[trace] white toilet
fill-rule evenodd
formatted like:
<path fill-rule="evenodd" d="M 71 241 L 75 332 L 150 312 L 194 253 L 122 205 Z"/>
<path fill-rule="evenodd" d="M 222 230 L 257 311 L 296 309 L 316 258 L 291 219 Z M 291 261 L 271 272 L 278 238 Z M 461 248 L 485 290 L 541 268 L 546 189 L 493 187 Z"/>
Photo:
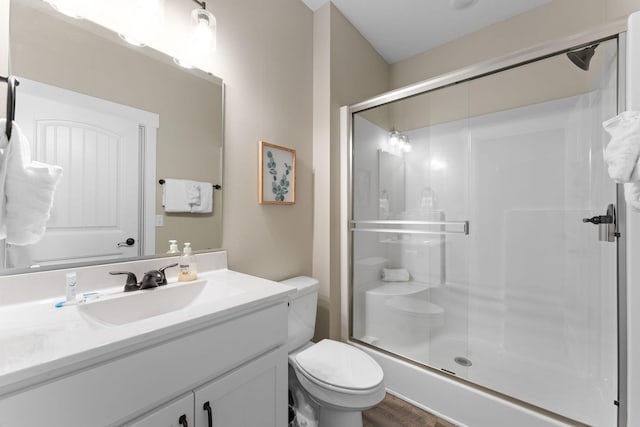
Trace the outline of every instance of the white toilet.
<path fill-rule="evenodd" d="M 318 406 L 318 427 L 362 427 L 362 411 L 374 406 L 383 400 L 385 395 L 384 376 L 382 369 L 373 358 L 355 347 L 341 342 L 326 339 L 315 344 L 310 341 L 314 334 L 317 305 L 318 281 L 310 277 L 298 276 L 281 282 L 298 289 L 297 293 L 290 297 L 288 321 L 288 347 L 290 372 L 294 371 L 297 380 L 307 397 Z"/>

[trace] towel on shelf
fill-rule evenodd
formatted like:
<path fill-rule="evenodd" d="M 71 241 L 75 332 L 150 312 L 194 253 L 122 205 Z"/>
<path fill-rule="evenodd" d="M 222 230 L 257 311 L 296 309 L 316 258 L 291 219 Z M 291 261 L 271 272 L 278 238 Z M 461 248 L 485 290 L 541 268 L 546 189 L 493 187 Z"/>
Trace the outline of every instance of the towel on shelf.
<path fill-rule="evenodd" d="M 406 282 L 410 280 L 410 276 L 409 271 L 403 268 L 398 269 L 394 269 L 382 268 L 382 281 L 389 282 Z"/>
<path fill-rule="evenodd" d="M 163 205 L 166 213 L 207 213 L 212 212 L 212 193 L 213 189 L 211 183 L 180 179 L 166 179 L 163 188 Z"/>
<path fill-rule="evenodd" d="M 2 160 L 6 162 L 6 174 L 0 181 L 4 180 L 4 198 L 3 221 L 6 232 L 6 243 L 19 246 L 37 243 L 45 233 L 47 224 L 53 204 L 55 189 L 62 175 L 62 167 L 31 160 L 30 144 L 16 123 L 13 123 L 11 140 L 6 142 L 6 135 L 2 135 L 0 145 L 5 147 L 7 158 Z M 0 128 L 4 129 L 5 120 L 0 120 Z"/>

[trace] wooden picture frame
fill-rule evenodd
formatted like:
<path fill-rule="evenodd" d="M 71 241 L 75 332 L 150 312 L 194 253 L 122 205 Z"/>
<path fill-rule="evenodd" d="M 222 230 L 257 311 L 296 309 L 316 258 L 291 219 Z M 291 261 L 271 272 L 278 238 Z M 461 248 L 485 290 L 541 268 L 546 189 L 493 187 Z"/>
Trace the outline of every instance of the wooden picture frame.
<path fill-rule="evenodd" d="M 290 205 L 295 204 L 296 190 L 296 150 L 272 144 L 265 141 L 260 141 L 259 146 L 259 204 L 279 204 Z"/>

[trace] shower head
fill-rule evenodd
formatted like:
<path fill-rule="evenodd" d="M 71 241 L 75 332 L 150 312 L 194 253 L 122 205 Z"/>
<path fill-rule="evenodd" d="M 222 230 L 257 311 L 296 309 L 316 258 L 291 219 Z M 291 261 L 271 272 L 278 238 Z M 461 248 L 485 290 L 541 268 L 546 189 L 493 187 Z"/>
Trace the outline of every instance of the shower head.
<path fill-rule="evenodd" d="M 598 44 L 594 44 L 594 45 L 578 50 L 567 52 L 567 57 L 577 66 L 581 69 L 586 71 L 589 70 L 589 65 L 592 58 L 594 54 L 595 50 L 598 46 Z"/>

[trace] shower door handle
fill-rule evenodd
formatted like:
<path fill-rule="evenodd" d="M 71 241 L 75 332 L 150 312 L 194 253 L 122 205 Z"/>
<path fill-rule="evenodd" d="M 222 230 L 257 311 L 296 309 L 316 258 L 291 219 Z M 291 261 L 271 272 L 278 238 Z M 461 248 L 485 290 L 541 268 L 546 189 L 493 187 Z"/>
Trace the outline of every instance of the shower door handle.
<path fill-rule="evenodd" d="M 613 204 L 609 204 L 607 210 L 606 215 L 595 216 L 590 218 L 583 218 L 582 222 L 598 225 L 598 238 L 600 241 L 615 242 L 616 237 L 619 237 L 619 234 L 616 230 L 616 216 L 615 207 Z"/>

